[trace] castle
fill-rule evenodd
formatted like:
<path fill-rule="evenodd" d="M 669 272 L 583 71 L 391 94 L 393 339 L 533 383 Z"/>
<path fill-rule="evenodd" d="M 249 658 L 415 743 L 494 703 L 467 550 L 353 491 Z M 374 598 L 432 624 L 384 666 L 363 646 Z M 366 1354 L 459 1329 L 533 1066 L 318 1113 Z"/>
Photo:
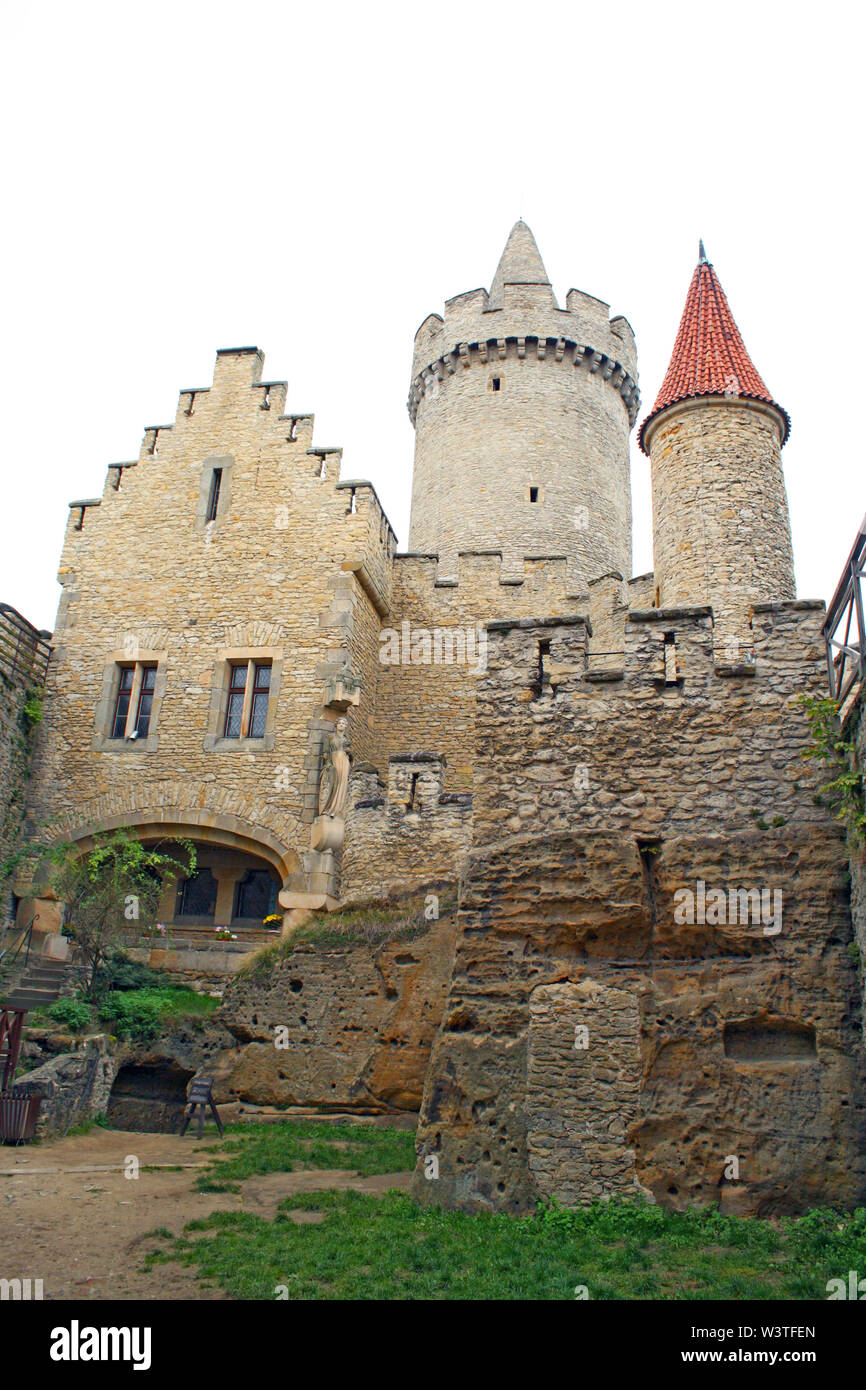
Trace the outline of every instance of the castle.
<path fill-rule="evenodd" d="M 263 380 L 263 354 L 252 346 L 218 352 L 211 386 L 181 390 L 175 422 L 146 428 L 139 458 L 110 465 L 103 495 L 72 502 L 59 573 L 62 593 L 29 789 L 26 832 L 90 844 L 93 834 L 129 824 L 146 841 L 180 833 L 198 845 L 195 878 L 164 884 L 160 920 L 244 927 L 281 911 L 287 932 L 308 913 L 399 888 L 461 881 L 458 934 L 443 1015 L 431 1050 L 419 1123 L 417 1196 L 451 1205 L 525 1210 L 536 1198 L 650 1193 L 661 1202 L 722 1201 L 735 1210 L 774 1210 L 814 1201 L 862 1201 L 864 1188 L 861 1042 L 844 836 L 815 798 L 817 775 L 800 756 L 809 739 L 797 696 L 823 689 L 822 603 L 797 601 L 781 452 L 791 426 L 750 360 L 715 271 L 701 248 L 667 375 L 637 437 L 652 474 L 655 573 L 632 577 L 628 438 L 640 415 L 635 340 L 628 321 L 574 288 L 560 308 L 529 227 L 515 224 L 490 287 L 457 295 L 417 330 L 408 405 L 416 436 L 409 551 L 402 553 L 371 482 L 341 477 L 341 450 L 314 442 L 313 417 L 287 407 L 287 383 Z M 58 929 L 63 907 L 19 871 L 19 915 Z"/>

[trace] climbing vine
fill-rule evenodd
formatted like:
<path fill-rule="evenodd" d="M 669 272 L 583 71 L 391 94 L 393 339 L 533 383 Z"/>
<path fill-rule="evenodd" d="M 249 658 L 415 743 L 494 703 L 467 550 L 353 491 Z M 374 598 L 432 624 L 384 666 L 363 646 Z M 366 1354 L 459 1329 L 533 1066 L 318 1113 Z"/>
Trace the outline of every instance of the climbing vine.
<path fill-rule="evenodd" d="M 827 805 L 861 845 L 866 845 L 866 803 L 862 770 L 858 769 L 856 750 L 853 741 L 845 737 L 839 717 L 839 707 L 837 701 L 829 697 L 801 695 L 799 699 L 809 724 L 812 740 L 811 745 L 803 751 L 803 757 L 824 762 L 832 774 L 831 779 L 821 787 L 818 798 L 820 804 Z"/>
<path fill-rule="evenodd" d="M 34 687 L 27 692 L 22 711 L 23 720 L 28 734 L 43 720 L 43 693 L 40 688 Z"/>

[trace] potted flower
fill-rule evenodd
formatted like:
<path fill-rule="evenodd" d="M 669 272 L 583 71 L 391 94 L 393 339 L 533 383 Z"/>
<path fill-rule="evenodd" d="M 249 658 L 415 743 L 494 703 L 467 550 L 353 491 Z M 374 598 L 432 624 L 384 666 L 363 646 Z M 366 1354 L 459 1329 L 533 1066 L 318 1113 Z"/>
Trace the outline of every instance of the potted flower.
<path fill-rule="evenodd" d="M 228 926 L 220 925 L 215 928 L 215 935 L 218 940 L 237 940 L 236 934 L 232 933 Z"/>
<path fill-rule="evenodd" d="M 277 931 L 281 929 L 282 921 L 282 914 L 276 913 L 271 913 L 263 919 L 263 927 L 270 931 Z"/>

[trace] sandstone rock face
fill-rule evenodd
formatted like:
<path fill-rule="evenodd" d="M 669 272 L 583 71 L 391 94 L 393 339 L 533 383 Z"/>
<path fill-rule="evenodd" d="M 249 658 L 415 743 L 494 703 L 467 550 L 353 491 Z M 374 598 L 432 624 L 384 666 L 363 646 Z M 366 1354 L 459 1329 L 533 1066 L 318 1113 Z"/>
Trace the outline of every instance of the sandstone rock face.
<path fill-rule="evenodd" d="M 242 1047 L 224 1053 L 211 1065 L 217 1102 L 243 1100 L 259 1104 L 312 1105 L 341 1109 L 418 1110 L 433 1039 L 440 1022 L 453 959 L 455 919 L 443 917 L 422 936 L 375 947 L 361 944 L 337 949 L 302 942 L 265 976 L 236 975 L 228 986 L 219 1016 Z"/>
<path fill-rule="evenodd" d="M 117 1067 L 106 1035 L 99 1035 L 87 1039 L 78 1050 L 61 1054 L 24 1076 L 15 1084 L 30 1093 L 43 1095 L 37 1130 L 39 1137 L 62 1135 L 70 1126 L 92 1118 L 106 1111 Z"/>
<path fill-rule="evenodd" d="M 566 622 L 491 632 L 490 669 L 479 690 L 479 760 L 475 785 L 475 839 L 461 891 L 454 973 L 425 1088 L 418 1134 L 417 1196 L 449 1206 L 526 1210 L 545 1195 L 569 1203 L 643 1190 L 665 1205 L 715 1204 L 736 1212 L 798 1211 L 815 1204 L 854 1206 L 865 1198 L 864 1060 L 843 831 L 813 799 L 820 772 L 800 757 L 809 733 L 795 697 L 820 687 L 819 611 L 787 603 L 755 616 L 756 674 L 733 675 L 716 667 L 707 610 L 682 610 L 627 622 L 622 674 L 595 685 L 587 679 L 585 632 Z M 674 638 L 679 673 L 667 684 L 659 625 Z M 425 1178 L 425 1159 L 438 1155 L 438 1178 Z"/>
<path fill-rule="evenodd" d="M 150 1132 L 178 1132 L 184 1112 L 189 1084 L 195 1075 L 213 1077 L 217 1068 L 225 1063 L 225 1057 L 238 1054 L 231 1035 L 215 1017 L 179 1018 L 168 1025 L 158 1038 L 146 1042 L 118 1043 L 116 1047 L 116 1075 L 107 1110 L 108 1121 L 112 1128 Z"/>

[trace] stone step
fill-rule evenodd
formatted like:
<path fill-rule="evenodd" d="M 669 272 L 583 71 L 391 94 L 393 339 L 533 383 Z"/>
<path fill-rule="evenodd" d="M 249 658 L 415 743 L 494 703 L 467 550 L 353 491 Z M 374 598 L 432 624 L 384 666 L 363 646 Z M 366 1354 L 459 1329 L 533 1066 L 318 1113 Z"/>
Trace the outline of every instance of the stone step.
<path fill-rule="evenodd" d="M 49 1005 L 54 1002 L 58 996 L 57 991 L 51 990 L 17 988 L 8 994 L 4 1005 L 9 1008 L 28 1009 Z"/>

